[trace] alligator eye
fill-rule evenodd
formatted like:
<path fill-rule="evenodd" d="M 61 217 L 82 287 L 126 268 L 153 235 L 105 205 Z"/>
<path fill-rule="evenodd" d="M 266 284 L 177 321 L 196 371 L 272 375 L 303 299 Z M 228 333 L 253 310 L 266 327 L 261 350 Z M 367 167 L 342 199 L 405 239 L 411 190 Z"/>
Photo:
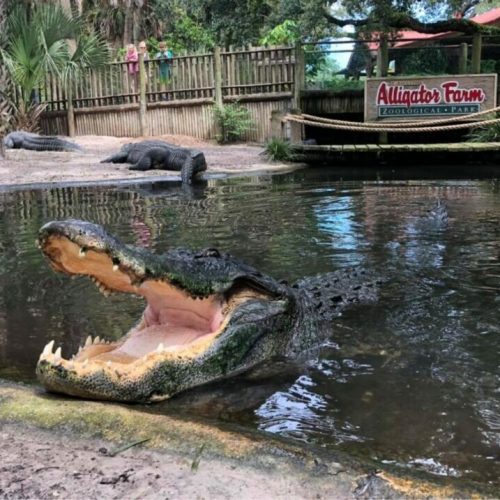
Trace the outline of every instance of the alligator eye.
<path fill-rule="evenodd" d="M 219 257 L 221 256 L 219 250 L 215 248 L 207 248 L 195 255 L 195 258 L 212 257 Z"/>

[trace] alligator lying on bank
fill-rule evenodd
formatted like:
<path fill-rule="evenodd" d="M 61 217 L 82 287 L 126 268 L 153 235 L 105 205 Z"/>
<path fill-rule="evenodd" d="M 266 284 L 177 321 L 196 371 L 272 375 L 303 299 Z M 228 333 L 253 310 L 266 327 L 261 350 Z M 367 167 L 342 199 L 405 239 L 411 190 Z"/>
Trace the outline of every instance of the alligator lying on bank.
<path fill-rule="evenodd" d="M 191 183 L 194 176 L 199 173 L 207 169 L 206 161 L 203 152 L 193 149 L 176 146 L 163 141 L 148 140 L 135 143 L 125 144 L 118 153 L 101 161 L 101 163 L 130 163 L 133 165 L 128 169 L 143 171 L 150 169 L 171 170 L 181 171 L 182 183 Z"/>
<path fill-rule="evenodd" d="M 75 151 L 82 151 L 81 147 L 74 143 L 55 136 L 47 136 L 21 131 L 16 131 L 6 135 L 3 140 L 4 144 L 7 149 L 25 149 L 39 151 L 66 151 L 70 152 Z"/>
<path fill-rule="evenodd" d="M 183 390 L 244 371 L 277 355 L 296 356 L 320 344 L 319 326 L 322 320 L 331 320 L 348 305 L 375 300 L 378 284 L 361 271 L 347 270 L 304 279 L 291 286 L 264 275 L 252 267 L 227 254 L 211 249 L 195 253 L 185 249 L 173 249 L 162 255 L 155 255 L 145 250 L 123 244 L 99 226 L 85 221 L 51 221 L 40 229 L 38 243 L 54 270 L 71 275 L 88 276 L 106 297 L 113 292 L 133 293 L 146 299 L 147 304 L 140 322 L 118 341 L 111 342 L 89 337 L 72 359 L 63 359 L 60 346 L 54 352 L 54 340 L 47 344 L 40 357 L 37 367 L 38 378 L 48 390 L 86 398 L 132 402 L 162 401 Z"/>

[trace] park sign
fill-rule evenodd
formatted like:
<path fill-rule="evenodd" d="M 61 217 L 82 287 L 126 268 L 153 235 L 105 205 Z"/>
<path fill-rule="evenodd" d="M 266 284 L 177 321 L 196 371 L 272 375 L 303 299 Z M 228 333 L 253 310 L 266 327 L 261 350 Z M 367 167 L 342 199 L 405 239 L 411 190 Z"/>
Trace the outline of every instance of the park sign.
<path fill-rule="evenodd" d="M 466 115 L 483 111 L 496 107 L 497 87 L 497 74 L 477 74 L 475 75 L 459 75 L 399 78 L 395 77 L 375 78 L 370 78 L 365 81 L 365 121 L 430 119 L 434 117 L 448 117 Z"/>

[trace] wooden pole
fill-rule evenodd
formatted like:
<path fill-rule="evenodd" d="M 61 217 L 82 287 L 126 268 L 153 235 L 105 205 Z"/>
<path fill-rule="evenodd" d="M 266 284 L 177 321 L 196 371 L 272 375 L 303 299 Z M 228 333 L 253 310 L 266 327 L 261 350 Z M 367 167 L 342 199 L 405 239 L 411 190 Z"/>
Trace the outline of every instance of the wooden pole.
<path fill-rule="evenodd" d="M 377 63 L 376 76 L 380 78 L 382 77 L 386 77 L 388 73 L 389 56 L 388 53 L 388 44 L 387 37 L 383 33 L 380 37 L 379 46 L 377 52 Z M 388 136 L 387 132 L 379 132 L 379 144 L 388 144 Z"/>
<path fill-rule="evenodd" d="M 482 41 L 482 37 L 481 33 L 476 33 L 473 36 L 472 49 L 471 72 L 476 74 L 481 72 L 481 63 Z"/>
<path fill-rule="evenodd" d="M 70 81 L 67 85 L 67 112 L 68 134 L 70 137 L 74 137 L 76 135 L 76 131 L 74 111 L 73 101 L 72 82 Z"/>
<path fill-rule="evenodd" d="M 461 74 L 465 74 L 467 73 L 468 51 L 468 44 L 466 43 L 461 43 L 460 45 L 459 62 L 459 66 L 458 73 Z"/>
<path fill-rule="evenodd" d="M 147 120 L 147 111 L 146 88 L 146 73 L 144 61 L 144 56 L 141 52 L 139 55 L 139 118 L 140 124 L 141 136 L 145 136 L 149 135 Z"/>
<path fill-rule="evenodd" d="M 297 110 L 301 109 L 301 93 L 305 86 L 305 60 L 304 51 L 301 43 L 298 43 L 295 48 L 295 62 L 294 81 L 293 104 L 293 108 Z"/>
<path fill-rule="evenodd" d="M 213 51 L 214 65 L 214 95 L 215 105 L 221 109 L 223 105 L 222 84 L 222 70 L 221 51 L 220 47 L 216 46 Z"/>
<path fill-rule="evenodd" d="M 380 35 L 379 46 L 377 52 L 377 68 L 376 77 L 383 77 L 387 76 L 388 72 L 389 58 L 388 41 L 386 35 Z"/>

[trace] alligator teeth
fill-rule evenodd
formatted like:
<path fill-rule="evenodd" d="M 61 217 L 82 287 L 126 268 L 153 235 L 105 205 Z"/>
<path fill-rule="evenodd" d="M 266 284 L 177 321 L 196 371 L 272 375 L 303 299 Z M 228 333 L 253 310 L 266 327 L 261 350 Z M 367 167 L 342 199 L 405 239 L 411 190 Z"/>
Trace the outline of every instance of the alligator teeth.
<path fill-rule="evenodd" d="M 92 342 L 92 337 L 89 335 L 86 340 L 84 346 L 85 347 L 89 347 L 87 346 L 92 345 L 93 341 Z"/>
<path fill-rule="evenodd" d="M 97 336 L 96 337 L 93 342 L 94 346 L 96 344 L 99 344 L 101 339 L 99 338 L 101 337 Z"/>
<path fill-rule="evenodd" d="M 49 356 L 52 355 L 52 350 L 54 346 L 54 340 L 51 340 L 44 348 L 42 354 L 41 353 L 41 358 L 44 358 Z"/>
<path fill-rule="evenodd" d="M 60 362 L 62 358 L 61 347 L 58 347 L 54 355 L 54 358 L 53 362 L 56 363 Z"/>
<path fill-rule="evenodd" d="M 114 264 L 113 267 L 113 271 L 115 272 L 119 270 L 119 268 L 118 264 Z"/>
<path fill-rule="evenodd" d="M 156 351 L 156 352 L 160 353 L 164 350 L 164 346 L 163 343 L 160 343 L 157 348 Z"/>
<path fill-rule="evenodd" d="M 71 370 L 74 369 L 75 365 L 76 364 L 72 361 L 70 361 L 66 364 L 66 368 Z"/>
<path fill-rule="evenodd" d="M 89 363 L 88 359 L 85 359 L 82 364 L 82 367 L 85 368 L 88 364 Z"/>
<path fill-rule="evenodd" d="M 84 248 L 80 248 L 79 251 L 79 256 L 80 258 L 84 258 L 86 255 L 86 250 Z"/>
<path fill-rule="evenodd" d="M 106 363 L 108 367 L 111 367 L 112 366 L 112 362 L 111 361 L 107 361 L 107 363 Z"/>

